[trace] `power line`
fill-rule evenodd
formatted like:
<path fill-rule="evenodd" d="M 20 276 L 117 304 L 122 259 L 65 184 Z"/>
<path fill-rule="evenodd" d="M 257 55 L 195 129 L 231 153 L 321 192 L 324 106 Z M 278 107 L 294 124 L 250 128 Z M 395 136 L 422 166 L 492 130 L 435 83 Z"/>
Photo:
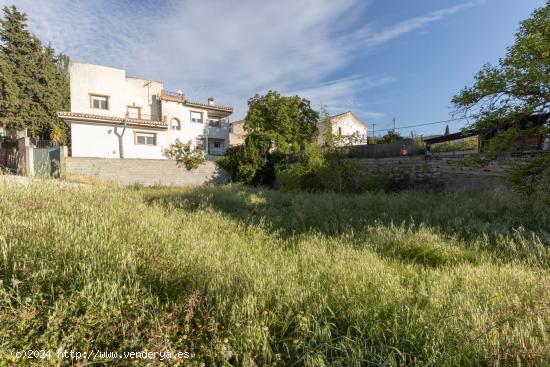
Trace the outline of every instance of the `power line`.
<path fill-rule="evenodd" d="M 375 132 L 386 131 L 397 130 L 424 126 L 440 124 L 453 122 L 466 120 L 468 118 L 472 116 L 467 116 L 469 117 L 458 118 L 432 122 L 419 124 L 404 126 L 391 128 L 389 129 L 385 129 L 373 130 L 373 134 Z"/>

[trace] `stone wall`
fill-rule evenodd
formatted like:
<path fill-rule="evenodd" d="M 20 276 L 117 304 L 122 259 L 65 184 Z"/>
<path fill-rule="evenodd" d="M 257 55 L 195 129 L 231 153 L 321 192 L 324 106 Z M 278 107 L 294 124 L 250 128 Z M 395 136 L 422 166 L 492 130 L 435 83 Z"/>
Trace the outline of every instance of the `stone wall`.
<path fill-rule="evenodd" d="M 69 177 L 88 177 L 107 182 L 114 182 L 124 185 L 141 184 L 147 186 L 157 185 L 174 186 L 180 186 L 199 185 L 207 183 L 220 183 L 228 181 L 226 172 L 216 166 L 214 161 L 208 161 L 194 170 L 188 170 L 184 167 L 178 167 L 173 160 L 124 159 L 111 158 L 62 157 L 63 174 Z"/>
<path fill-rule="evenodd" d="M 466 157 L 449 155 L 445 156 L 431 157 L 427 159 L 422 156 L 400 157 L 395 158 L 361 159 L 353 159 L 369 172 L 374 173 L 387 170 L 398 169 L 409 174 L 413 181 L 435 180 L 442 182 L 445 187 L 449 189 L 471 189 L 493 187 L 503 184 L 508 170 L 510 166 L 523 160 L 519 158 L 504 158 L 493 161 L 486 167 L 462 167 L 457 164 Z"/>

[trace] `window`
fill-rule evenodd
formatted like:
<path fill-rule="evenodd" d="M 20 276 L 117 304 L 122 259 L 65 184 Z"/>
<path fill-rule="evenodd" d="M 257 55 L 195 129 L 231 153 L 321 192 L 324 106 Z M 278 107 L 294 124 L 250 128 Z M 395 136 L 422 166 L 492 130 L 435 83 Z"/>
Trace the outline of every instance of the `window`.
<path fill-rule="evenodd" d="M 152 146 L 156 145 L 156 133 L 148 133 L 136 132 L 135 135 L 135 144 L 138 145 L 152 145 Z"/>
<path fill-rule="evenodd" d="M 139 119 L 141 118 L 141 107 L 131 106 L 127 106 L 127 112 L 128 118 Z"/>
<path fill-rule="evenodd" d="M 175 118 L 172 118 L 171 121 L 171 129 L 174 130 L 181 130 L 181 125 L 179 119 Z"/>
<path fill-rule="evenodd" d="M 215 127 L 221 127 L 221 121 L 218 119 L 210 119 L 209 121 L 209 125 Z"/>
<path fill-rule="evenodd" d="M 108 96 L 91 94 L 90 97 L 91 104 L 91 108 L 97 109 L 108 110 L 109 108 L 109 98 Z"/>
<path fill-rule="evenodd" d="M 201 112 L 196 112 L 192 111 L 190 112 L 191 118 L 191 122 L 196 123 L 202 123 L 203 121 L 203 113 Z"/>
<path fill-rule="evenodd" d="M 218 139 L 209 139 L 208 142 L 208 154 L 213 155 L 222 155 L 224 152 L 224 140 Z"/>

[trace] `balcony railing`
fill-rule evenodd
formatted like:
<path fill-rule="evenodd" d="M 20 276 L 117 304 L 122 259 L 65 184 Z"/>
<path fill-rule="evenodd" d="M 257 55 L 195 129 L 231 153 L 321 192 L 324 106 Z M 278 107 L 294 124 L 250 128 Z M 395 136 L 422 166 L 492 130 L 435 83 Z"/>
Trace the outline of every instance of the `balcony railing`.
<path fill-rule="evenodd" d="M 145 121 L 150 122 L 150 121 L 165 122 L 166 120 L 166 116 L 153 115 L 149 115 L 140 113 L 132 112 L 127 112 L 125 117 L 128 119 Z"/>
<path fill-rule="evenodd" d="M 127 121 L 135 125 L 142 126 L 147 126 L 164 127 L 168 127 L 166 116 L 148 115 L 140 113 L 131 113 L 127 112 L 125 117 Z"/>
<path fill-rule="evenodd" d="M 186 97 L 184 93 L 162 90 L 161 93 L 161 99 L 169 101 L 178 102 L 182 103 L 186 102 Z"/>
<path fill-rule="evenodd" d="M 226 119 L 208 119 L 207 124 L 212 127 L 223 128 L 227 128 L 229 125 L 229 121 Z"/>

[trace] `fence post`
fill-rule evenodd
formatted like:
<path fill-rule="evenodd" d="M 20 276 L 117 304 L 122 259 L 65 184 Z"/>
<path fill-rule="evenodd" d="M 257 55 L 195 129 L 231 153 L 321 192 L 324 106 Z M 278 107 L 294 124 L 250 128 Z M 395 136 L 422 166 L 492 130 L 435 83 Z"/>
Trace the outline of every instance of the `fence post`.
<path fill-rule="evenodd" d="M 17 171 L 21 174 L 27 176 L 34 176 L 33 152 L 34 153 L 32 145 L 28 137 L 24 137 L 17 140 L 18 147 L 17 148 Z"/>
<path fill-rule="evenodd" d="M 60 178 L 61 177 L 65 177 L 66 169 L 66 162 L 68 155 L 68 146 L 64 145 L 60 145 L 59 147 L 60 151 L 59 171 Z"/>

